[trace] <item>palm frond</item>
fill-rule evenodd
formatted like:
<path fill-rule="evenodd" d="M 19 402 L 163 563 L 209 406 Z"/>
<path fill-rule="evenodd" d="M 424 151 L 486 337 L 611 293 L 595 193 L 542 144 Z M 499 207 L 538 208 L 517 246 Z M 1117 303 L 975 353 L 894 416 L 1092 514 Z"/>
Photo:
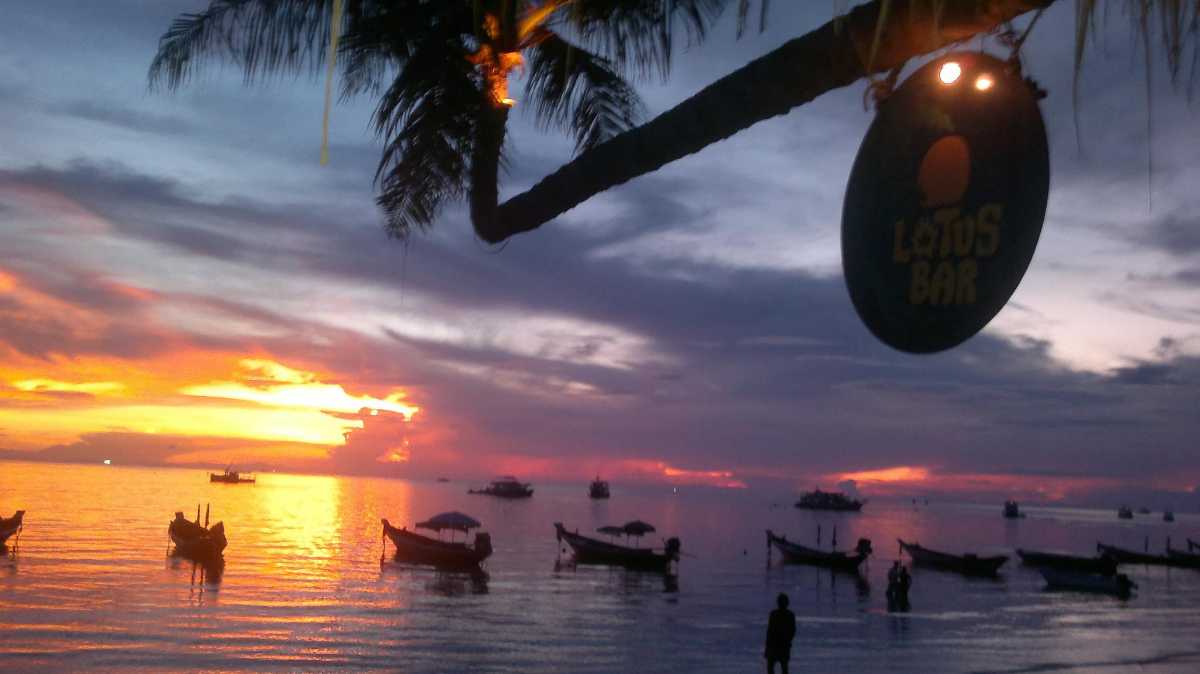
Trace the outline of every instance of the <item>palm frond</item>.
<path fill-rule="evenodd" d="M 476 72 L 464 58 L 448 58 L 443 43 L 447 36 L 434 34 L 414 46 L 405 64 L 381 98 L 374 116 L 375 129 L 386 141 L 376 174 L 379 191 L 377 202 L 385 215 L 385 227 L 389 235 L 403 239 L 413 232 L 430 226 L 445 201 L 461 199 L 465 195 L 468 182 L 469 161 L 475 141 L 475 113 L 482 95 L 482 85 Z"/>
<path fill-rule="evenodd" d="M 688 44 L 700 42 L 706 37 L 708 30 L 727 4 L 727 0 L 577 0 L 561 13 L 568 23 L 567 30 L 555 31 L 573 36 L 591 52 L 608 60 L 618 71 L 635 73 L 640 76 L 655 74 L 665 78 L 669 72 L 677 31 L 683 30 Z"/>
<path fill-rule="evenodd" d="M 644 115 L 645 107 L 634 88 L 616 70 L 611 62 L 576 46 L 547 31 L 542 31 L 529 59 L 526 86 L 526 98 L 531 101 L 538 123 L 544 127 L 554 126 L 572 132 L 576 141 L 575 152 L 579 153 L 637 125 Z"/>

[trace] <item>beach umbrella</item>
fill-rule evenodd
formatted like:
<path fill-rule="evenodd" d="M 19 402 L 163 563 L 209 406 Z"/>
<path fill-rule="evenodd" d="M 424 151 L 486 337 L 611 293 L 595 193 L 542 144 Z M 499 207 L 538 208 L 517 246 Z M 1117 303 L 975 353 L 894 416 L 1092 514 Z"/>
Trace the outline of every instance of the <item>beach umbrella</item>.
<path fill-rule="evenodd" d="M 598 527 L 597 532 L 611 536 L 618 536 L 625 535 L 625 530 L 621 527 L 609 525 L 607 526 Z"/>
<path fill-rule="evenodd" d="M 625 523 L 622 529 L 626 535 L 640 537 L 652 532 L 656 531 L 655 527 L 641 520 L 636 520 Z"/>
<path fill-rule="evenodd" d="M 414 526 L 440 532 L 444 530 L 467 532 L 471 529 L 480 527 L 481 523 L 468 515 L 455 511 L 437 514 L 423 522 L 419 522 Z"/>

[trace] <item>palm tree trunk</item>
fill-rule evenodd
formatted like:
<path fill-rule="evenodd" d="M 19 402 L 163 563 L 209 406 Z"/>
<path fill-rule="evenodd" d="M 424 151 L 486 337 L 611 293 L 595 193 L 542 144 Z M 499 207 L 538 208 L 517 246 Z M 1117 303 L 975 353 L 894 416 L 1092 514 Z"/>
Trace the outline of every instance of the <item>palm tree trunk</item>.
<path fill-rule="evenodd" d="M 499 206 L 472 200 L 472 218 L 480 238 L 495 244 L 517 233 L 531 231 L 596 194 L 709 146 L 761 121 L 783 114 L 833 89 L 847 86 L 869 74 L 886 72 L 912 58 L 997 27 L 1016 16 L 1053 4 L 1051 0 L 878 0 L 856 7 L 850 12 L 752 62 L 716 82 L 642 126 L 626 132 L 578 156 L 530 189 Z M 877 44 L 874 37 L 882 13 L 885 20 Z M 934 6 L 945 5 L 937 17 Z"/>
<path fill-rule="evenodd" d="M 476 230 L 482 238 L 491 240 L 485 232 L 495 236 L 501 231 L 498 227 L 497 214 L 499 168 L 507 123 L 509 108 L 493 104 L 490 92 L 484 90 L 477 120 L 475 140 L 472 152 L 470 171 L 470 214 Z M 500 236 L 496 241 L 502 240 L 506 236 Z"/>

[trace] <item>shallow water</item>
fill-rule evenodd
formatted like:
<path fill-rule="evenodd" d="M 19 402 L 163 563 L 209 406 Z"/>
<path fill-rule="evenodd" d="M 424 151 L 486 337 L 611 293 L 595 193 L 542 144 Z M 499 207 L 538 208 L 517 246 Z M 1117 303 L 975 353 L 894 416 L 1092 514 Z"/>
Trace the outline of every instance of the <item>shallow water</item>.
<path fill-rule="evenodd" d="M 1200 661 L 1200 571 L 1123 566 L 1140 587 L 1132 600 L 1045 591 L 1039 574 L 1010 561 L 995 581 L 915 568 L 911 613 L 888 614 L 884 599 L 885 575 L 900 537 L 947 551 L 1010 552 L 1017 546 L 1088 553 L 1098 540 L 1140 549 L 1146 536 L 1160 550 L 1166 537 L 1200 539 L 1200 514 L 1180 513 L 1172 525 L 1149 515 L 1124 523 L 1107 511 L 1028 508 L 1026 520 L 1003 520 L 996 505 L 869 503 L 860 515 L 808 514 L 744 491 L 628 489 L 616 483 L 611 502 L 591 502 L 585 486 L 539 487 L 531 500 L 511 502 L 464 494 L 468 484 L 266 474 L 254 485 L 213 485 L 197 470 L 1 463 L 0 511 L 28 510 L 18 552 L 0 560 L 0 666 L 17 671 L 197 671 L 566 671 L 759 671 L 766 617 L 778 592 L 788 592 L 800 626 L 792 654 L 801 671 L 1091 671 L 1198 671 Z M 462 510 L 483 521 L 496 546 L 484 579 L 381 562 L 380 517 L 406 525 L 445 510 Z M 676 584 L 654 574 L 561 564 L 552 522 L 585 531 L 635 518 L 658 526 L 645 545 L 678 534 L 685 552 Z M 861 580 L 817 569 L 767 564 L 764 528 L 812 543 L 819 523 L 826 546 L 836 525 L 840 548 L 870 537 L 876 552 Z M 194 516 L 197 503 L 212 503 L 213 519 L 225 521 L 229 543 L 224 571 L 216 580 L 191 563 L 167 556 L 166 524 L 176 509 Z"/>

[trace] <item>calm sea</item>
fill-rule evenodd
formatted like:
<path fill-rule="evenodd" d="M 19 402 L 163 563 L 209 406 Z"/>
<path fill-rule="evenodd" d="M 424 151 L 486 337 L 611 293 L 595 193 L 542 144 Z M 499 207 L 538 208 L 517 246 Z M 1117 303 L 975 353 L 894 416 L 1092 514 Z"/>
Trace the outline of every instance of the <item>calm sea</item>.
<path fill-rule="evenodd" d="M 1087 553 L 1098 540 L 1140 548 L 1146 536 L 1160 550 L 1166 537 L 1200 539 L 1200 516 L 1181 512 L 1173 525 L 1151 515 L 1120 523 L 1110 511 L 1029 508 L 1026 520 L 1005 521 L 997 505 L 870 503 L 859 516 L 804 513 L 746 491 L 614 489 L 611 502 L 591 502 L 585 486 L 539 487 L 532 499 L 514 503 L 465 494 L 467 484 L 264 474 L 255 485 L 212 485 L 201 470 L 0 463 L 0 511 L 28 510 L 18 552 L 0 561 L 0 668 L 12 671 L 262 671 L 759 672 L 765 621 L 777 592 L 789 593 L 799 624 L 792 671 L 1128 671 L 1197 671 L 1200 666 L 1200 571 L 1137 567 L 1125 569 L 1141 587 L 1132 600 L 1045 591 L 1039 574 L 1010 562 L 998 580 L 974 580 L 916 568 L 910 614 L 888 614 L 882 590 L 898 536 L 950 551 L 1008 551 L 1023 546 Z M 462 510 L 482 520 L 496 547 L 483 579 L 381 562 L 380 517 L 408 524 L 445 510 Z M 636 517 L 659 527 L 645 542 L 678 534 L 686 554 L 676 584 L 653 574 L 560 565 L 552 522 L 585 531 Z M 813 568 L 767 565 L 764 528 L 812 542 L 820 523 L 825 545 L 835 526 L 841 548 L 870 537 L 877 552 L 860 581 Z M 224 520 L 229 541 L 223 575 L 214 580 L 186 561 L 167 557 L 166 524 L 177 509 L 194 516 L 197 503 L 212 504 L 214 520 Z"/>

